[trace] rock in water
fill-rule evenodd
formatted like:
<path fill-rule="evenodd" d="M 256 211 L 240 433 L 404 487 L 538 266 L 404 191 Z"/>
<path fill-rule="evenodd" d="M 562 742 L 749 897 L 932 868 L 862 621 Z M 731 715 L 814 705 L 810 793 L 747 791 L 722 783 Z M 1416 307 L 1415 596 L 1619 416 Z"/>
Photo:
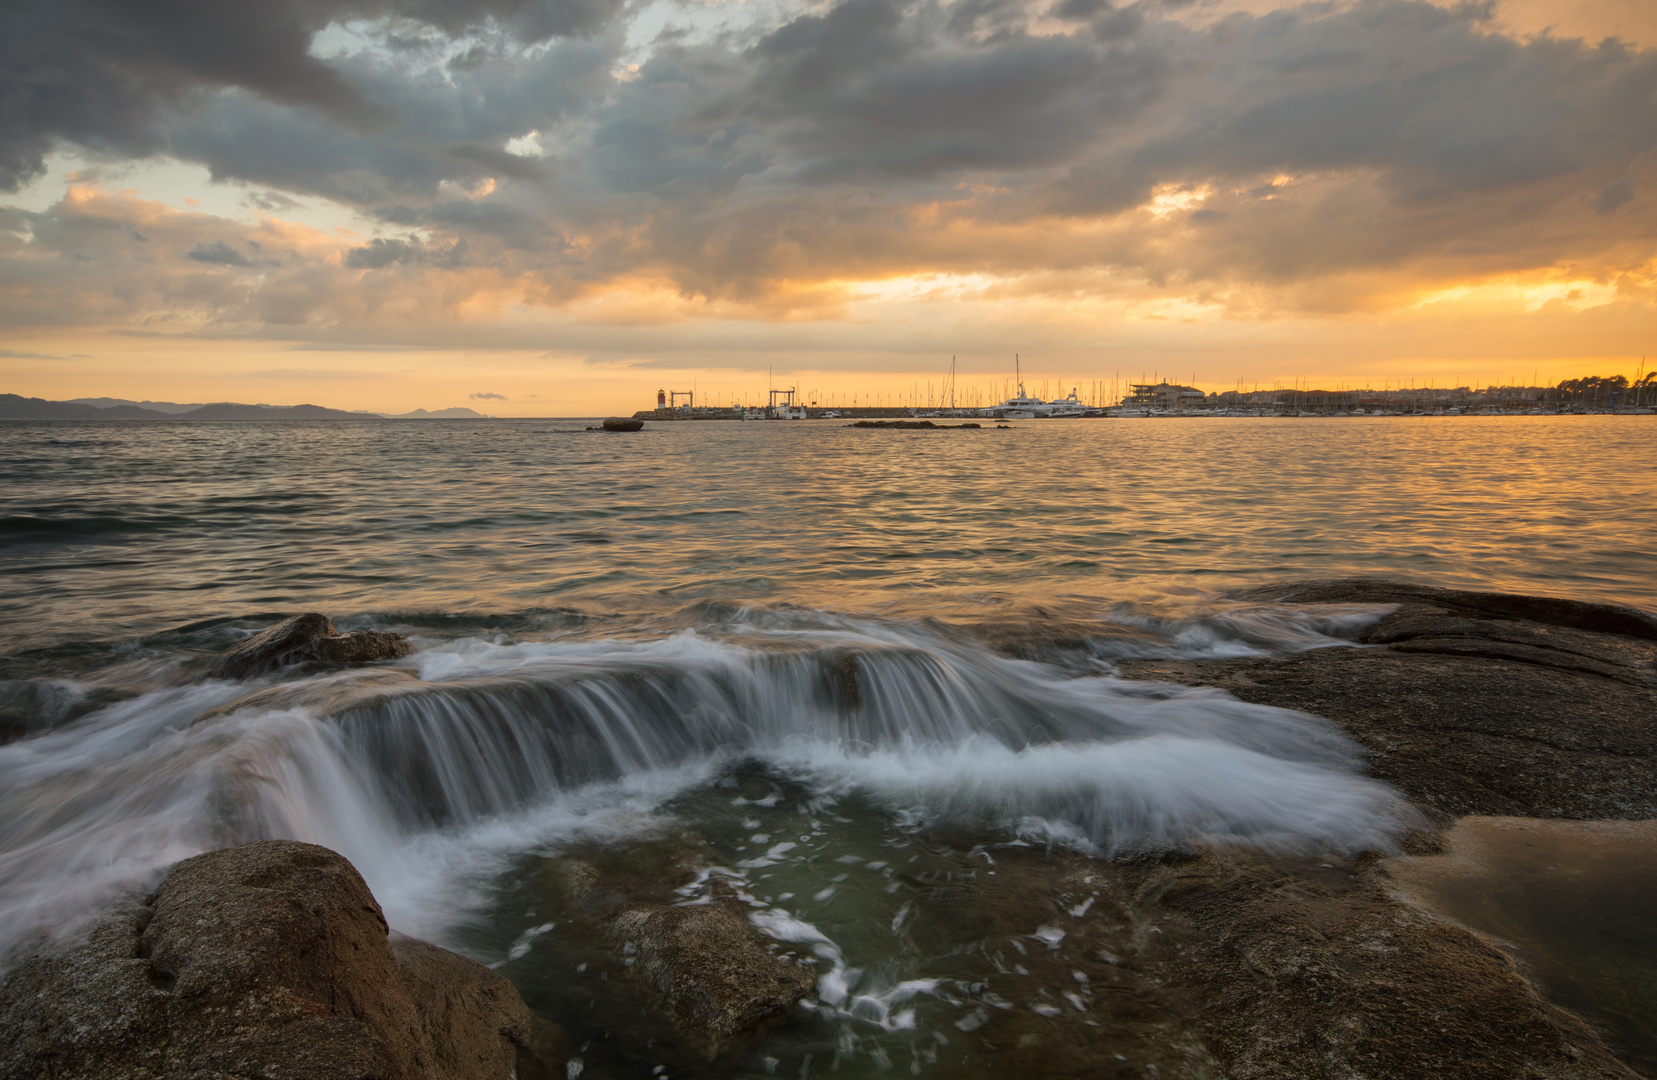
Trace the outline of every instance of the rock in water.
<path fill-rule="evenodd" d="M 360 630 L 316 639 L 301 655 L 302 660 L 334 665 L 353 665 L 403 657 L 413 650 L 407 638 L 390 632 Z"/>
<path fill-rule="evenodd" d="M 602 421 L 601 428 L 606 431 L 617 432 L 635 432 L 641 430 L 643 426 L 643 421 L 638 419 L 617 417 L 611 417 Z"/>
<path fill-rule="evenodd" d="M 510 984 L 469 960 L 421 942 L 400 942 L 395 954 L 378 904 L 350 863 L 329 849 L 288 841 L 264 841 L 202 855 L 175 865 L 154 897 L 133 896 L 104 912 L 89 934 L 70 945 L 45 949 L 22 960 L 0 984 L 0 1075 L 61 1080 L 156 1080 L 259 1077 L 263 1080 L 509 1080 L 518 1054 L 530 1053 L 531 1017 Z"/>
<path fill-rule="evenodd" d="M 657 995 L 679 1031 L 711 1061 L 732 1040 L 761 1029 L 780 1019 L 814 987 L 810 972 L 774 954 L 737 905 L 727 900 L 706 905 L 637 907 L 624 911 L 610 922 L 609 933 L 637 950 L 633 974 Z"/>
<path fill-rule="evenodd" d="M 816 985 L 813 968 L 780 954 L 786 946 L 760 932 L 747 916 L 747 909 L 729 883 L 710 877 L 703 901 L 683 903 L 683 888 L 709 875 L 705 839 L 687 831 L 671 830 L 654 839 L 636 842 L 623 851 L 589 849 L 592 859 L 571 856 L 542 860 L 544 894 L 555 910 L 590 930 L 593 941 L 612 944 L 604 963 L 611 963 L 618 949 L 630 982 L 645 989 L 654 1013 L 669 1022 L 690 1057 L 713 1060 L 784 1018 Z"/>
<path fill-rule="evenodd" d="M 418 939 L 397 935 L 391 943 L 403 984 L 413 1002 L 421 1027 L 432 1049 L 439 1077 L 508 1079 L 516 1075 L 521 1080 L 536 1070 L 521 1059 L 545 1051 L 544 1042 L 561 1043 L 562 1029 L 532 1015 L 513 986 L 505 978 L 475 962 Z M 562 1060 L 561 1046 L 552 1051 Z"/>
<path fill-rule="evenodd" d="M 326 616 L 313 612 L 292 617 L 237 644 L 222 655 L 212 672 L 214 678 L 242 679 L 291 664 L 309 662 L 342 665 L 358 664 L 407 656 L 413 647 L 404 636 L 385 632 L 360 630 L 340 635 Z"/>

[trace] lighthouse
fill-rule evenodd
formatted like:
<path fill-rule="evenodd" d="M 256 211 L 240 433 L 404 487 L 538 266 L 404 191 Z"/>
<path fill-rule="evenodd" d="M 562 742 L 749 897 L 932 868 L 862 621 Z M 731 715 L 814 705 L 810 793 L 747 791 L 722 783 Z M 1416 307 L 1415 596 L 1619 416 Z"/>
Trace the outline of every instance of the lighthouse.
<path fill-rule="evenodd" d="M 665 410 L 667 407 L 667 395 L 665 389 L 658 389 L 657 400 L 656 406 L 657 410 Z"/>

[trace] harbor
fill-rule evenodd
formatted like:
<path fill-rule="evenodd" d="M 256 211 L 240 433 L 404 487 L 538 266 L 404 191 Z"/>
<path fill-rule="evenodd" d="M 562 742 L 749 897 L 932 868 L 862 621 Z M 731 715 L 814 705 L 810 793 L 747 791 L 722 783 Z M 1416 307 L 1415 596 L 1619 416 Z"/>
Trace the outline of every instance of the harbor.
<path fill-rule="evenodd" d="M 1296 385 L 1287 388 L 1211 390 L 1171 382 L 1131 383 L 1121 392 L 1106 388 L 1112 381 L 1096 380 L 1085 395 L 1074 385 L 1067 396 L 1048 400 L 1028 393 L 1022 379 L 1005 399 L 995 404 L 967 407 L 939 403 L 939 395 L 914 396 L 908 404 L 857 404 L 876 395 L 851 395 L 853 404 L 808 401 L 796 388 L 769 391 L 767 403 L 697 406 L 692 392 L 658 391 L 656 407 L 632 413 L 634 420 L 685 421 L 983 419 L 1006 420 L 1207 417 L 1464 416 L 1651 415 L 1657 412 L 1657 381 L 1648 375 L 1632 383 L 1623 376 L 1566 380 L 1555 386 L 1434 387 L 1430 385 L 1380 389 L 1326 388 Z"/>

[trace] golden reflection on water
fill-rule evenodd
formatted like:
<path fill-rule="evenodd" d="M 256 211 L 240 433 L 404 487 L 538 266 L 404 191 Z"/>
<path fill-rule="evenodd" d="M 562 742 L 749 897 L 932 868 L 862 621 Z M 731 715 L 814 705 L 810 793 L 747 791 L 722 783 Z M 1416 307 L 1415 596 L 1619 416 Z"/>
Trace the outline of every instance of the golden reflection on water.
<path fill-rule="evenodd" d="M 1657 606 L 1657 577 L 1650 573 L 1657 509 L 1649 457 L 1656 425 L 1645 417 L 1050 420 L 948 433 L 847 429 L 839 421 L 655 423 L 636 436 L 590 433 L 577 421 L 6 424 L 0 434 L 13 474 L 3 493 L 0 611 L 69 633 L 95 623 L 147 631 L 197 618 L 310 607 L 333 612 L 509 612 L 548 608 L 648 614 L 709 600 L 974 617 L 987 609 L 1139 598 L 1181 606 L 1236 583 L 1363 573 L 1461 587 L 1517 590 Z"/>

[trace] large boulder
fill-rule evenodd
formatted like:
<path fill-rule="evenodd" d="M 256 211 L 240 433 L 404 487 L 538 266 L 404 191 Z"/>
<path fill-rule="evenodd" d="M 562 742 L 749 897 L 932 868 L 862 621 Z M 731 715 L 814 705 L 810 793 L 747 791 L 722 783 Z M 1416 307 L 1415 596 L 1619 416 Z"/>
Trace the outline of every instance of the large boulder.
<path fill-rule="evenodd" d="M 0 1075 L 64 1080 L 221 1078 L 379 1080 L 509 1080 L 518 1054 L 530 1051 L 530 1015 L 511 986 L 474 962 L 423 943 L 401 943 L 394 954 L 382 913 L 362 879 L 344 858 L 325 848 L 288 841 L 264 841 L 202 855 L 175 865 L 154 896 L 132 895 L 104 912 L 89 931 L 71 943 L 38 951 L 14 967 L 0 984 Z"/>
<path fill-rule="evenodd" d="M 358 630 L 341 635 L 326 616 L 314 612 L 294 616 L 235 645 L 221 656 L 211 673 L 214 678 L 242 679 L 292 664 L 310 662 L 337 666 L 359 664 L 403 657 L 410 653 L 412 646 L 406 637 L 388 632 Z"/>

